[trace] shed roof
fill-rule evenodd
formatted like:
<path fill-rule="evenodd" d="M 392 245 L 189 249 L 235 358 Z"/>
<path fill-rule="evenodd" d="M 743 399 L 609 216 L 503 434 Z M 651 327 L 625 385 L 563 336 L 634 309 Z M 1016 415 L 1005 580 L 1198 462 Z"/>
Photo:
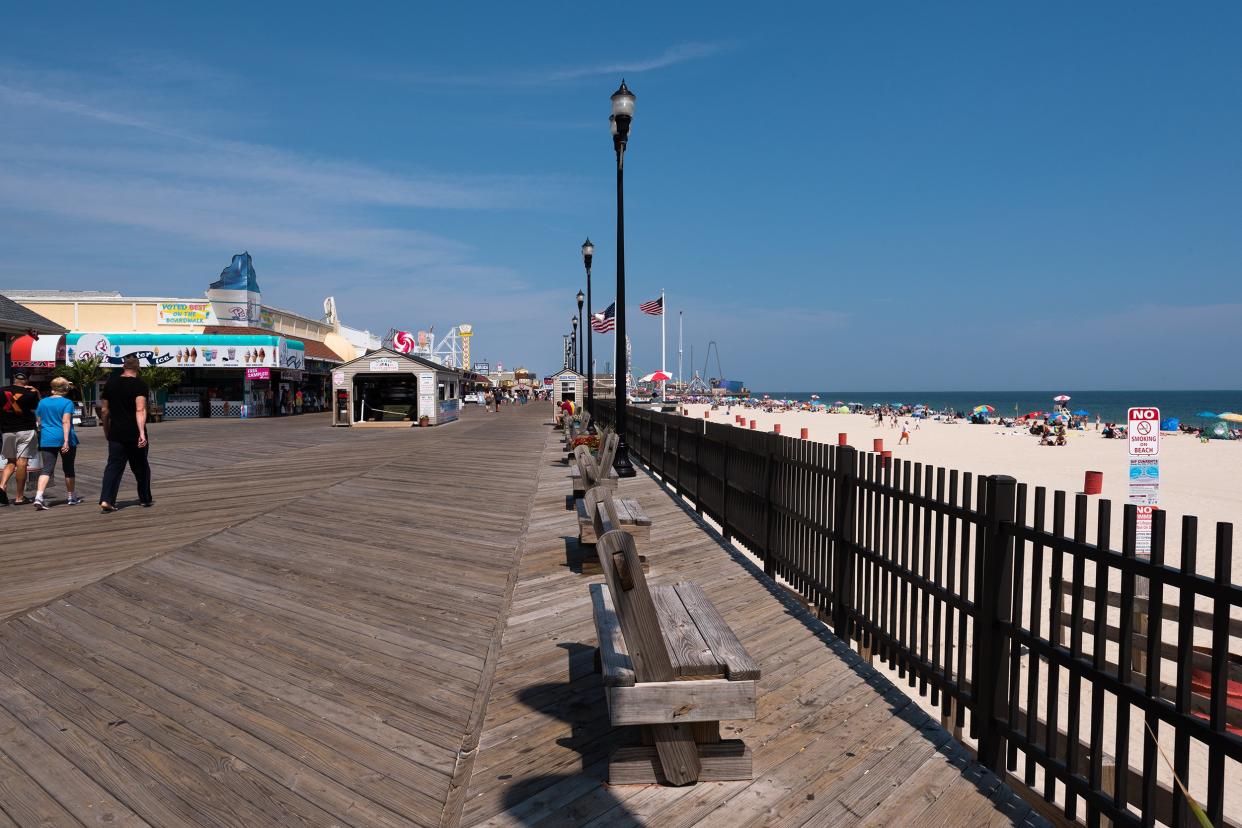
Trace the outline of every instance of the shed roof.
<path fill-rule="evenodd" d="M 343 364 L 341 368 L 351 367 L 355 364 L 373 360 L 382 357 L 405 359 L 427 368 L 449 373 L 462 374 L 463 372 L 458 369 L 429 360 L 423 357 L 412 354 L 398 352 L 390 348 L 381 348 L 363 355 Z"/>
<path fill-rule="evenodd" d="M 22 333 L 33 331 L 40 334 L 59 334 L 67 332 L 65 328 L 0 294 L 0 330 Z"/>

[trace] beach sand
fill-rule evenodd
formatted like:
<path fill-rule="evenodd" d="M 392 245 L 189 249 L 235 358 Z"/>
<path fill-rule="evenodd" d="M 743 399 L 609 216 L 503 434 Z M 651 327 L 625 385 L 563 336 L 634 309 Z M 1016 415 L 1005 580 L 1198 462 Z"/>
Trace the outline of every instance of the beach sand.
<path fill-rule="evenodd" d="M 1123 506 L 1127 502 L 1129 459 L 1126 440 L 1104 440 L 1091 424 L 1086 432 L 1070 431 L 1066 447 L 1043 446 L 1027 429 L 898 418 L 899 427 L 879 426 L 867 415 L 818 412 L 767 413 L 749 408 L 687 404 L 688 415 L 700 420 L 708 410 L 708 421 L 734 425 L 734 413 L 756 422 L 757 430 L 770 431 L 778 423 L 784 435 L 798 437 L 802 428 L 808 429 L 808 439 L 835 445 L 838 433 L 846 432 L 849 445 L 870 452 L 874 438 L 881 438 L 895 460 L 918 462 L 980 475 L 1006 474 L 1031 487 L 1027 502 L 1033 507 L 1035 485 L 1049 488 L 1047 526 L 1051 521 L 1052 489 L 1067 492 L 1067 523 L 1072 526 L 1073 495 L 1083 489 L 1085 471 L 1103 471 L 1103 493 L 1089 498 L 1088 543 L 1096 540 L 1096 511 L 1102 497 L 1112 501 L 1110 548 L 1121 549 Z M 1197 572 L 1210 577 L 1214 574 L 1217 523 L 1242 520 L 1242 495 L 1237 476 L 1242 467 L 1242 441 L 1212 441 L 1205 444 L 1186 434 L 1164 434 L 1160 451 L 1161 486 L 1160 507 L 1168 512 L 1166 563 L 1178 567 L 1181 559 L 1181 516 L 1198 516 Z M 1242 765 L 1227 760 L 1225 816 L 1242 822 Z M 1202 804 L 1206 791 L 1207 751 L 1201 743 L 1192 739 L 1189 788 Z M 1082 718 L 1082 739 L 1088 734 L 1089 704 L 1071 712 L 1068 701 L 1068 680 L 1061 674 L 1059 726 L 1065 732 L 1071 715 Z M 1146 736 L 1140 710 L 1131 708 L 1130 765 L 1139 768 Z M 1105 692 L 1103 715 L 1106 751 L 1115 742 L 1116 698 Z M 1040 575 L 1033 573 L 1029 553 L 1023 573 L 1028 597 L 1033 578 L 1048 579 L 1048 562 Z M 1233 583 L 1242 583 L 1242 554 L 1234 555 L 1230 567 Z M 1176 682 L 1174 662 L 1161 660 L 1161 679 Z M 1166 621 L 1162 632 L 1165 642 L 1176 641 L 1177 625 Z M 907 691 L 929 714 L 938 715 L 927 697 Z M 1172 787 L 1171 773 L 1158 761 L 1158 777 L 1164 787 Z M 877 660 L 874 664 L 900 686 L 905 685 L 894 670 Z M 1161 728 L 1160 743 L 1172 756 L 1171 729 Z M 1209 630 L 1196 628 L 1195 644 L 1211 645 Z M 902 423 L 910 422 L 910 444 L 898 445 Z M 1046 664 L 1040 675 L 1041 699 L 1047 699 L 1048 671 Z M 1108 643 L 1106 658 L 1115 665 L 1120 655 L 1116 644 Z M 1196 609 L 1212 612 L 1212 604 L 1200 596 Z M 1086 584 L 1095 583 L 1094 566 L 1086 564 Z M 1025 687 L 1029 658 L 1021 658 L 1022 682 Z M 1110 625 L 1119 624 L 1119 609 L 1109 610 Z M 1120 576 L 1114 573 L 1109 586 L 1120 592 Z M 1242 651 L 1238 638 L 1229 639 L 1232 653 Z M 1176 589 L 1165 592 L 1165 602 L 1176 603 Z M 1091 635 L 1084 639 L 1085 651 L 1091 653 Z M 1088 601 L 1085 615 L 1093 617 L 1095 610 Z M 1242 618 L 1242 609 L 1234 607 L 1232 617 Z M 1058 785 L 1058 800 L 1063 802 L 1064 792 Z M 1047 718 L 1041 701 L 1040 719 Z"/>
<path fill-rule="evenodd" d="M 900 417 L 897 422 L 911 424 L 910 444 L 898 445 L 901 430 L 889 426 L 877 427 L 868 415 L 809 412 L 766 413 L 755 409 L 722 406 L 709 414 L 709 421 L 733 424 L 732 414 L 742 414 L 760 430 L 769 431 L 778 423 L 784 435 L 798 437 L 801 428 L 808 428 L 808 439 L 836 444 L 838 432 L 846 432 L 850 446 L 870 452 L 874 438 L 881 438 L 895 460 L 907 460 L 981 475 L 1006 474 L 1031 487 L 1044 486 L 1051 490 L 1064 490 L 1071 497 L 1082 490 L 1086 470 L 1103 472 L 1103 493 L 1090 499 L 1108 498 L 1112 503 L 1112 549 L 1120 550 L 1122 508 L 1127 501 L 1129 458 L 1125 439 L 1104 440 L 1090 425 L 1087 432 L 1070 431 L 1066 447 L 1044 446 L 1024 428 L 1004 428 L 995 425 L 951 424 Z M 1180 520 L 1183 515 L 1198 516 L 1198 572 L 1213 575 L 1216 522 L 1242 522 L 1242 488 L 1237 477 L 1242 469 L 1242 441 L 1211 441 L 1205 444 L 1186 434 L 1163 434 L 1160 455 L 1160 508 L 1168 512 L 1166 561 L 1176 566 L 1180 558 Z M 1232 556 L 1233 583 L 1242 583 L 1242 552 Z M 690 415 L 701 419 L 708 405 L 687 404 Z M 1094 513 L 1089 538 L 1094 541 Z"/>

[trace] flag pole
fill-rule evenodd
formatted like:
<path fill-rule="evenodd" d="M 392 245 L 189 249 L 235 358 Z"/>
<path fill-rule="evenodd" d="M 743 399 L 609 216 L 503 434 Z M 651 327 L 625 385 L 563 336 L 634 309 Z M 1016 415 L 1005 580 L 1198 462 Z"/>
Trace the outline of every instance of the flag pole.
<path fill-rule="evenodd" d="M 666 311 L 665 292 L 663 288 L 661 290 L 661 372 L 666 373 L 665 363 L 666 353 L 666 342 L 665 329 Z M 661 380 L 661 399 L 662 403 L 666 393 L 666 380 Z"/>
<path fill-rule="evenodd" d="M 683 312 L 679 310 L 679 323 L 678 356 L 678 383 L 683 394 L 684 392 L 684 377 L 682 367 L 682 358 L 683 352 L 682 341 L 683 343 L 682 334 Z"/>

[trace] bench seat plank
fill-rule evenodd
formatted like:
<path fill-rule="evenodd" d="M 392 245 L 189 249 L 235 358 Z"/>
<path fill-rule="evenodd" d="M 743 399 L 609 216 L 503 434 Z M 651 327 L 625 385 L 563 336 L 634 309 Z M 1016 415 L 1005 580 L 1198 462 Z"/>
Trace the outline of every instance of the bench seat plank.
<path fill-rule="evenodd" d="M 676 584 L 676 591 L 698 628 L 704 640 L 712 650 L 714 656 L 724 664 L 728 678 L 733 681 L 746 680 L 757 680 L 760 676 L 760 665 L 748 652 L 699 586 L 695 582 L 683 581 Z"/>
<path fill-rule="evenodd" d="M 651 586 L 651 592 L 659 622 L 673 665 L 675 678 L 724 678 L 726 674 L 724 665 L 715 657 L 673 586 Z"/>
<path fill-rule="evenodd" d="M 698 680 L 659 682 L 639 682 L 631 686 L 611 686 L 606 689 L 611 723 L 615 726 L 653 724 L 684 724 L 693 722 L 752 719 L 756 717 L 756 681 L 731 681 L 723 679 L 702 679 Z"/>
<path fill-rule="evenodd" d="M 634 668 L 625 645 L 619 621 L 606 585 L 597 583 L 589 586 L 599 647 L 604 686 L 609 687 L 633 686 L 635 682 Z"/>

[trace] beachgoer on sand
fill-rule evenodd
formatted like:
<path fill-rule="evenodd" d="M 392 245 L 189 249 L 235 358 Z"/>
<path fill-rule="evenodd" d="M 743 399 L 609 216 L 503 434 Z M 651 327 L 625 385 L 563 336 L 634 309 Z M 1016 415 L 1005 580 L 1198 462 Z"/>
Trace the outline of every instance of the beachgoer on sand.
<path fill-rule="evenodd" d="M 898 443 L 899 445 L 903 443 L 909 444 L 910 440 L 910 430 L 908 421 L 905 421 L 902 426 L 901 434 Z"/>

